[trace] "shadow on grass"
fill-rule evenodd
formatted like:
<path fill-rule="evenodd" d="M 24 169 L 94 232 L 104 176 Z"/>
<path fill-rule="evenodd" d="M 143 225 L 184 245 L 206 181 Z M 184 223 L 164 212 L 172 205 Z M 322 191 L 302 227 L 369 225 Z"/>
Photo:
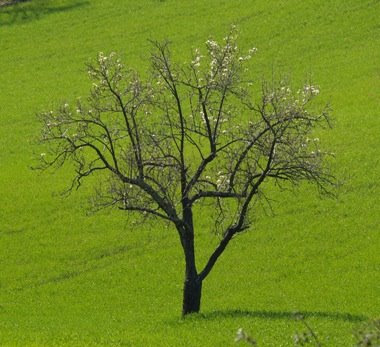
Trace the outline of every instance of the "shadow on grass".
<path fill-rule="evenodd" d="M 364 321 L 368 319 L 368 317 L 361 315 L 357 315 L 348 313 L 334 312 L 308 311 L 299 311 L 295 312 L 285 311 L 281 311 L 259 310 L 255 311 L 243 310 L 225 310 L 221 311 L 215 311 L 206 313 L 202 313 L 197 315 L 193 315 L 193 319 L 208 320 L 216 320 L 224 318 L 255 318 L 271 320 L 296 319 L 300 316 L 306 319 L 309 318 L 324 318 L 334 320 L 338 320 L 350 322 L 359 322 Z"/>
<path fill-rule="evenodd" d="M 18 24 L 22 24 L 28 22 L 41 19 L 41 18 L 55 13 L 71 11 L 81 7 L 89 5 L 90 2 L 87 0 L 77 0 L 71 1 L 66 4 L 62 5 L 55 5 L 52 0 L 43 0 L 27 1 L 18 1 L 13 4 L 8 4 L 10 5 L 0 7 L 0 26 L 10 26 Z"/>

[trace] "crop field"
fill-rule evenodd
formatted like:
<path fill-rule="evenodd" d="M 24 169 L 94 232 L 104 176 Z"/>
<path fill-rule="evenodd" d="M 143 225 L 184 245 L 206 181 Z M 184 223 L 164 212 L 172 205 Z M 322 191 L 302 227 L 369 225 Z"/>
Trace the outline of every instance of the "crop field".
<path fill-rule="evenodd" d="M 262 346 L 294 346 L 293 335 L 306 329 L 295 317 L 294 312 L 301 312 L 323 346 L 351 346 L 355 344 L 354 331 L 368 320 L 380 318 L 380 2 L 375 0 L 253 0 L 139 0 L 30 0 L 0 7 L 0 346 L 234 346 L 237 329 L 242 328 Z M 316 133 L 324 147 L 335 153 L 332 170 L 341 183 L 337 190 L 337 198 L 320 198 L 314 188 L 302 184 L 293 191 L 274 190 L 271 194 L 273 212 L 259 208 L 254 211 L 254 224 L 250 230 L 234 238 L 203 285 L 201 313 L 182 319 L 181 312 L 184 264 L 179 239 L 174 229 L 154 220 L 145 223 L 116 209 L 89 213 L 89 200 L 97 179 L 90 180 L 66 198 L 60 194 L 70 183 L 74 173 L 69 164 L 59 171 L 40 172 L 32 169 L 44 148 L 35 143 L 42 127 L 35 114 L 89 94 L 92 82 L 87 78 L 86 65 L 100 52 L 120 54 L 125 64 L 145 74 L 149 66 L 150 40 L 170 39 L 174 60 L 187 61 L 196 47 L 205 50 L 205 41 L 211 37 L 221 40 L 233 23 L 239 28 L 239 45 L 245 49 L 257 47 L 250 73 L 255 83 L 285 76 L 297 87 L 310 80 L 320 88 L 319 104 L 330 104 L 334 127 Z M 197 217 L 196 251 L 198 264 L 203 265 L 219 240 L 206 218 L 213 210 L 203 209 Z"/>

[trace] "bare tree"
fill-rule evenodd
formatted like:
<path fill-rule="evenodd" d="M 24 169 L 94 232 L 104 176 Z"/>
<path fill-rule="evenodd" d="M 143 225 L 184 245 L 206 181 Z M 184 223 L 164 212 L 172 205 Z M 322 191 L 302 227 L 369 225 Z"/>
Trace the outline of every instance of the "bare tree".
<path fill-rule="evenodd" d="M 116 206 L 120 209 L 158 218 L 168 222 L 175 227 L 184 253 L 185 271 L 182 315 L 200 310 L 202 284 L 233 237 L 250 227 L 249 217 L 255 202 L 265 198 L 265 189 L 271 181 L 281 187 L 288 182 L 289 187 L 303 180 L 315 184 L 321 191 L 328 192 L 334 180 L 327 170 L 325 158 L 327 153 L 320 150 L 318 139 L 309 140 L 314 127 L 328 125 L 327 110 L 313 111 L 312 102 L 319 90 L 309 84 L 294 93 L 284 82 L 277 85 L 263 84 L 258 99 L 252 96 L 251 83 L 243 78 L 246 74 L 245 65 L 255 53 L 255 48 L 242 55 L 236 44 L 237 35 L 233 28 L 221 45 L 212 39 L 206 42 L 207 53 L 204 57 L 197 49 L 190 63 L 183 65 L 173 63 L 168 43 L 153 42 L 153 52 L 151 56 L 151 72 L 145 81 L 135 71 L 127 69 L 113 52 L 108 56 L 100 53 L 96 62 L 88 66 L 88 73 L 94 84 L 87 102 L 78 101 L 74 107 L 64 104 L 55 111 L 45 112 L 40 115 L 43 125 L 41 141 L 47 143 L 47 153 L 41 154 L 42 168 L 60 167 L 66 162 L 75 163 L 75 175 L 70 189 L 80 186 L 84 179 L 95 174 L 102 180 L 102 188 L 96 190 L 96 200 L 99 206 Z M 194 217 L 197 213 L 196 203 L 210 208 L 210 216 L 214 221 L 220 236 L 220 242 L 200 272 L 196 265 L 194 242 Z"/>

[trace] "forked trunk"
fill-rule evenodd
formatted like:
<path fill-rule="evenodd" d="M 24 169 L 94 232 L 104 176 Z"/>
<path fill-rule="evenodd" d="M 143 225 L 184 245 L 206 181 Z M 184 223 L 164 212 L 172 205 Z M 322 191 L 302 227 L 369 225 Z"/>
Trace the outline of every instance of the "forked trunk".
<path fill-rule="evenodd" d="M 195 313 L 199 312 L 201 300 L 202 282 L 197 275 L 196 277 L 188 278 L 185 279 L 183 293 L 183 300 L 182 317 L 190 313 Z"/>

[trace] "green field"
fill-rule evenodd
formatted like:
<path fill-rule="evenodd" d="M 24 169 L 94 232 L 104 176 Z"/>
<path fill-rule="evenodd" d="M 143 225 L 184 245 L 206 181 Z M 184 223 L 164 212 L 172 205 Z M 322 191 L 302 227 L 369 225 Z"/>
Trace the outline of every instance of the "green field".
<path fill-rule="evenodd" d="M 353 330 L 367 320 L 380 316 L 380 59 L 380 2 L 375 0 L 289 0 L 285 1 L 159 0 L 122 1 L 112 0 L 32 0 L 17 5 L 0 7 L 0 346 L 233 346 L 236 330 L 241 327 L 257 339 L 259 346 L 293 346 L 292 334 L 305 328 L 293 318 L 293 312 L 302 312 L 325 346 L 349 346 L 354 344 Z M 183 257 L 176 231 L 154 222 L 142 225 L 122 212 L 108 210 L 95 214 L 87 213 L 92 181 L 65 199 L 58 194 L 70 183 L 72 172 L 69 166 L 57 172 L 43 173 L 30 170 L 42 149 L 34 144 L 40 130 L 35 114 L 62 102 L 87 94 L 91 84 L 86 75 L 85 63 L 94 58 L 99 51 L 120 53 L 125 63 L 143 72 L 149 64 L 150 39 L 171 39 L 175 59 L 185 61 L 196 47 L 202 47 L 208 37 L 223 38 L 232 22 L 240 29 L 240 45 L 245 48 L 258 47 L 258 54 L 254 57 L 252 74 L 258 80 L 281 75 L 290 76 L 292 83 L 300 85 L 310 77 L 321 89 L 320 104 L 331 104 L 334 123 L 332 131 L 319 131 L 318 136 L 337 155 L 332 168 L 342 184 L 337 199 L 320 199 L 310 186 L 302 186 L 295 192 L 273 192 L 275 216 L 259 209 L 253 230 L 235 238 L 203 285 L 202 314 L 180 319 L 183 275 Z M 198 220 L 197 253 L 199 264 L 204 263 L 218 240 L 202 217 Z"/>

